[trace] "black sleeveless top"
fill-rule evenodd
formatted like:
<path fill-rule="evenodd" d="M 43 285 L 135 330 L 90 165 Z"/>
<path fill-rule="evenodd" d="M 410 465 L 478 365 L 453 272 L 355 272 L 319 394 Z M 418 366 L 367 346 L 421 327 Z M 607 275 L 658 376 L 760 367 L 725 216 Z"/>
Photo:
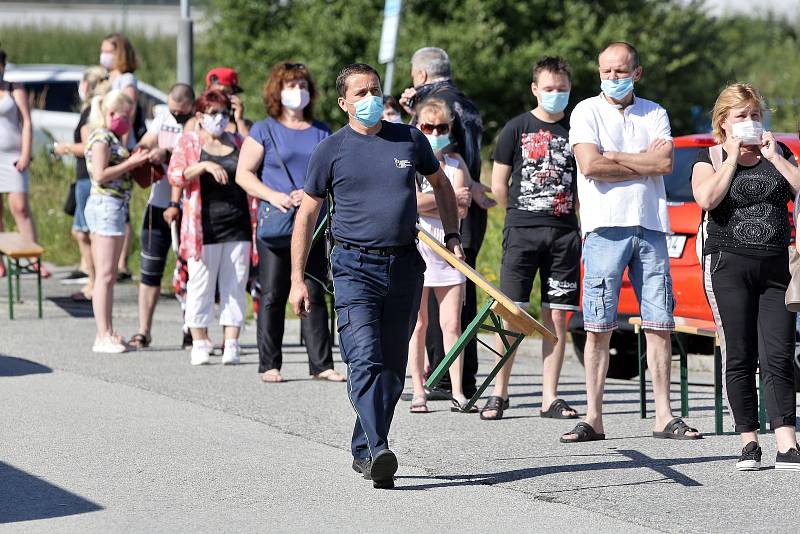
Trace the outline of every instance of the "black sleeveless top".
<path fill-rule="evenodd" d="M 202 151 L 199 161 L 209 161 L 219 164 L 226 172 L 228 176 L 228 183 L 224 185 L 218 183 L 210 173 L 203 173 L 200 178 L 201 190 L 203 244 L 213 244 L 242 241 L 251 242 L 251 224 L 247 196 L 245 192 L 235 181 L 239 150 L 235 148 L 230 154 L 223 156 L 215 156 Z"/>

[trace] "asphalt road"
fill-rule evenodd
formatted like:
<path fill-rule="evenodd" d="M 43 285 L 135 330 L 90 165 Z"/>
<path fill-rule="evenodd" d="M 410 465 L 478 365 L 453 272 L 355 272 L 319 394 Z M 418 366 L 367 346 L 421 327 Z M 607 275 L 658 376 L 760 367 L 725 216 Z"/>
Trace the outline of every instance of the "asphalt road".
<path fill-rule="evenodd" d="M 511 407 L 503 421 L 483 422 L 475 415 L 451 413 L 446 403 L 431 403 L 433 414 L 410 415 L 407 401 L 399 404 L 390 442 L 401 463 L 395 491 L 376 490 L 350 470 L 349 438 L 354 417 L 343 385 L 310 381 L 304 350 L 297 345 L 297 322 L 288 322 L 284 384 L 262 384 L 258 379 L 254 326 L 244 331 L 245 354 L 239 367 L 222 367 L 217 356 L 208 367 L 190 367 L 188 353 L 180 349 L 179 307 L 170 299 L 162 299 L 157 310 L 153 348 L 111 357 L 90 352 L 94 329 L 89 307 L 65 305 L 63 298 L 76 288 L 47 281 L 44 320 L 36 320 L 33 281 L 23 281 L 25 303 L 17 308 L 17 320 L 8 321 L 4 297 L 0 299 L 0 528 L 4 532 L 308 532 L 435 532 L 619 532 L 662 531 L 666 532 L 797 531 L 799 474 L 766 469 L 756 473 L 738 473 L 733 467 L 740 448 L 737 435 L 709 436 L 698 443 L 652 439 L 652 419 L 639 420 L 636 382 L 608 381 L 606 442 L 564 445 L 557 438 L 574 423 L 539 418 L 541 371 L 538 340 L 527 339 L 517 360 L 511 391 Z M 709 433 L 713 430 L 713 390 L 709 387 L 692 385 L 689 423 Z M 135 284 L 119 286 L 115 318 L 117 329 L 129 337 L 136 329 Z M 563 374 L 561 395 L 581 412 L 585 409 L 582 369 L 571 354 Z M 774 439 L 764 436 L 764 465 L 773 465 Z M 482 353 L 481 374 L 488 371 L 490 357 Z M 695 372 L 693 382 L 709 378 Z"/>

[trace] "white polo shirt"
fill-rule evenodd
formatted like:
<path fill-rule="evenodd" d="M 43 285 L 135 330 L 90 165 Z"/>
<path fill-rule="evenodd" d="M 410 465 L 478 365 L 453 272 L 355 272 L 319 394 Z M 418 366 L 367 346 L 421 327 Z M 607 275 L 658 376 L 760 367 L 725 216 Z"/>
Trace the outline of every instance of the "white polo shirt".
<path fill-rule="evenodd" d="M 672 140 L 670 124 L 666 110 L 654 102 L 637 97 L 622 113 L 601 94 L 585 100 L 576 105 L 571 115 L 569 141 L 572 147 L 582 143 L 595 144 L 601 153 L 609 151 L 617 152 L 638 153 L 647 149 L 650 143 L 657 139 Z M 580 222 L 583 236 L 597 228 L 640 226 L 654 231 L 669 232 L 669 224 L 663 176 L 653 176 L 612 183 L 593 179 L 584 175 L 578 163 L 578 192 L 580 204 Z"/>

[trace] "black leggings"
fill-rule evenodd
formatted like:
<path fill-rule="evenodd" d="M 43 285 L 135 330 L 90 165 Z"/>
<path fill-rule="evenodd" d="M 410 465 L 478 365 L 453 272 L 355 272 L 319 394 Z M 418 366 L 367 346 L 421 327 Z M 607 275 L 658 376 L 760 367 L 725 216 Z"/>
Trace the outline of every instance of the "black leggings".
<path fill-rule="evenodd" d="M 290 290 L 291 261 L 289 248 L 281 249 L 270 249 L 257 239 L 257 246 L 259 257 L 259 281 L 261 288 L 260 310 L 258 315 L 257 334 L 259 353 L 259 373 L 272 369 L 282 369 L 282 346 L 284 331 L 285 310 Z M 307 317 L 301 319 L 301 330 L 308 352 L 310 374 L 318 374 L 329 369 L 333 369 L 332 342 L 330 337 L 328 309 L 322 285 L 305 276 L 311 304 L 311 310 Z M 327 269 L 324 240 L 320 239 L 312 248 L 309 254 L 306 271 L 319 280 L 327 281 Z"/>
<path fill-rule="evenodd" d="M 165 209 L 149 205 L 145 208 L 141 233 L 140 274 L 142 284 L 153 287 L 160 287 L 166 263 L 167 256 L 171 246 L 171 231 L 163 217 Z"/>
<path fill-rule="evenodd" d="M 723 251 L 704 256 L 704 283 L 706 293 L 720 336 L 725 396 L 733 417 L 736 432 L 752 432 L 759 429 L 756 372 L 759 362 L 764 384 L 764 401 L 772 428 L 795 424 L 796 415 L 794 373 L 795 314 L 787 311 L 783 300 L 790 278 L 787 253 L 768 256 L 750 256 Z"/>

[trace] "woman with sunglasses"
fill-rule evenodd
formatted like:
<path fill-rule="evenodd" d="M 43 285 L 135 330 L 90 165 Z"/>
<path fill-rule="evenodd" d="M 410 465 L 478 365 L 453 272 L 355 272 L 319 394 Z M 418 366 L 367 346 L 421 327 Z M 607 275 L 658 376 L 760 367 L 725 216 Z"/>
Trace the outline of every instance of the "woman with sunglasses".
<path fill-rule="evenodd" d="M 426 264 L 421 302 L 427 304 L 431 290 L 439 303 L 439 319 L 443 337 L 445 353 L 450 351 L 461 335 L 460 319 L 466 280 L 464 275 L 454 268 L 424 243 L 418 243 L 417 247 Z M 451 183 L 454 190 L 459 191 L 470 185 L 471 181 L 465 164 L 457 153 L 447 153 L 447 147 L 451 144 L 450 135 L 453 119 L 452 111 L 445 101 L 437 98 L 428 98 L 417 109 L 417 127 L 425 134 Z M 428 320 L 428 308 L 424 305 L 419 308 L 415 329 L 409 344 L 409 364 L 414 392 L 410 412 L 415 413 L 428 413 L 427 399 L 424 387 L 425 337 Z M 423 178 L 418 180 L 417 203 L 420 227 L 442 242 L 445 234 L 430 184 Z M 449 370 L 452 387 L 453 411 L 461 411 L 468 400 L 463 392 L 462 379 L 463 356 L 459 356 Z M 459 202 L 459 220 L 465 216 L 469 203 Z"/>
<path fill-rule="evenodd" d="M 261 94 L 269 117 L 253 125 L 243 146 L 236 177 L 237 181 L 248 193 L 266 203 L 268 207 L 286 213 L 300 205 L 310 157 L 317 145 L 332 133 L 327 125 L 314 120 L 313 107 L 316 94 L 314 82 L 306 66 L 300 63 L 279 63 L 272 68 Z M 259 278 L 262 295 L 260 300 L 258 318 L 259 372 L 263 382 L 274 383 L 284 381 L 281 373 L 285 310 L 291 286 L 291 263 L 289 243 L 266 243 L 258 238 Z M 308 260 L 306 281 L 312 304 L 310 313 L 301 319 L 301 329 L 308 351 L 310 375 L 315 379 L 342 383 L 346 378 L 334 369 L 331 338 L 328 327 L 328 309 L 322 284 L 327 278 L 324 240 L 319 239 L 311 250 Z"/>
<path fill-rule="evenodd" d="M 214 318 L 215 289 L 219 287 L 220 317 L 219 322 L 224 328 L 224 345 L 222 364 L 238 364 L 240 359 L 239 334 L 245 318 L 245 286 L 248 278 L 253 225 L 246 192 L 235 182 L 235 173 L 242 141 L 241 136 L 224 131 L 231 117 L 231 101 L 224 92 L 212 89 L 201 94 L 195 105 L 196 130 L 182 134 L 178 141 L 169 164 L 168 175 L 171 184 L 184 189 L 183 213 L 179 254 L 188 259 L 189 277 L 186 292 L 185 323 L 191 330 L 193 340 L 190 364 L 195 365 L 208 364 L 211 344 L 208 338 L 208 329 Z"/>

